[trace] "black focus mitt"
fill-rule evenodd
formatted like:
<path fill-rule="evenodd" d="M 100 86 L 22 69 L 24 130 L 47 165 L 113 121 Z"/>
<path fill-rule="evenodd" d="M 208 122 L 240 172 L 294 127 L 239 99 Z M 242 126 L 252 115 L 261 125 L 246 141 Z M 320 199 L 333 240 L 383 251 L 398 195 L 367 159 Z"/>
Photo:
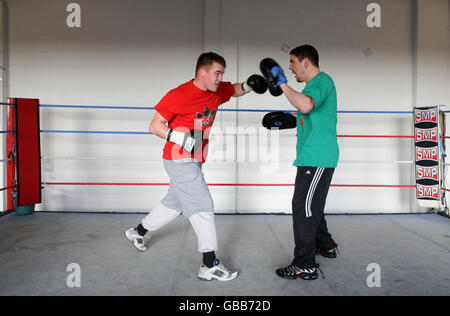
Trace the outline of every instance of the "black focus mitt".
<path fill-rule="evenodd" d="M 268 84 L 269 92 L 274 96 L 280 96 L 283 92 L 280 86 L 275 86 L 277 82 L 276 78 L 274 78 L 271 72 L 271 69 L 276 66 L 279 66 L 277 62 L 271 58 L 264 58 L 260 63 L 260 68 L 261 72 L 266 80 Z"/>
<path fill-rule="evenodd" d="M 262 124 L 265 128 L 270 129 L 287 129 L 296 128 L 297 125 L 295 116 L 285 112 L 279 111 L 274 111 L 276 112 L 272 112 L 268 113 L 263 117 Z"/>

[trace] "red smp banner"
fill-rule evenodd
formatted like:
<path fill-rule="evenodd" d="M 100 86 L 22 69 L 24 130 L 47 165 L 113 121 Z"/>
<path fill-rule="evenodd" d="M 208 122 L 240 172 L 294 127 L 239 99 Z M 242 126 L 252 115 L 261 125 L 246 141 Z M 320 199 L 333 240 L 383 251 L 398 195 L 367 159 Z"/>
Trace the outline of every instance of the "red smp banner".
<path fill-rule="evenodd" d="M 424 110 L 416 109 L 414 114 L 414 118 L 415 120 L 414 124 L 418 124 L 426 122 L 434 123 L 438 123 L 438 107 Z"/>
<path fill-rule="evenodd" d="M 439 199 L 439 186 L 437 185 L 432 186 L 417 184 L 417 198 L 424 199 L 435 199 L 435 200 Z"/>
<path fill-rule="evenodd" d="M 424 160 L 429 160 L 435 162 L 437 165 L 438 161 L 438 148 L 437 146 L 435 147 L 426 148 L 420 147 L 416 147 L 416 162 L 421 162 Z"/>
<path fill-rule="evenodd" d="M 435 128 L 427 129 L 415 128 L 415 142 L 429 141 L 434 142 L 438 142 L 438 129 L 436 126 Z"/>
<path fill-rule="evenodd" d="M 418 199 L 437 200 L 439 199 L 440 190 L 439 183 L 440 177 L 439 170 L 439 161 L 440 157 L 439 153 L 439 107 L 429 107 L 425 108 L 414 108 L 414 130 L 416 175 L 416 191 Z"/>
<path fill-rule="evenodd" d="M 439 181 L 439 166 L 428 167 L 416 166 L 416 170 L 417 180 L 423 180 L 425 179 Z"/>

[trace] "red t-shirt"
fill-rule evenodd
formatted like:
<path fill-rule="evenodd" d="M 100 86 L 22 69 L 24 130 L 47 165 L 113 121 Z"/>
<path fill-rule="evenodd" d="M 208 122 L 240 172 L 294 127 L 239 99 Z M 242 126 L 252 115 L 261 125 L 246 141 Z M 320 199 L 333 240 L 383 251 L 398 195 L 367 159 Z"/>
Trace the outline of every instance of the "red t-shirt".
<path fill-rule="evenodd" d="M 200 149 L 192 155 L 184 151 L 182 147 L 172 142 L 166 142 L 163 152 L 163 158 L 169 160 L 177 160 L 187 158 L 194 158 L 201 162 L 205 162 L 208 150 L 208 136 L 217 112 L 218 106 L 228 101 L 235 92 L 233 85 L 229 82 L 221 82 L 216 92 L 206 91 L 200 89 L 193 84 L 193 80 L 191 80 L 168 92 L 155 107 L 155 110 L 168 121 L 168 127 L 177 131 L 183 132 L 187 132 L 193 129 L 202 129 L 204 133 L 204 139 L 201 151 Z"/>

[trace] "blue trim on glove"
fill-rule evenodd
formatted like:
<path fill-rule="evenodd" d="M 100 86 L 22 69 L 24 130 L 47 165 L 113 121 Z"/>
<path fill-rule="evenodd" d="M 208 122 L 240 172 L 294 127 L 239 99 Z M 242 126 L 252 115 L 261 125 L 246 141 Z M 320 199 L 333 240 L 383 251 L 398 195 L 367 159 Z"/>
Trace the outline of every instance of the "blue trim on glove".
<path fill-rule="evenodd" d="M 277 82 L 276 82 L 275 86 L 278 86 L 282 84 L 286 84 L 287 82 L 287 80 L 283 70 L 280 66 L 275 66 L 271 69 L 271 73 L 274 78 L 276 78 Z"/>

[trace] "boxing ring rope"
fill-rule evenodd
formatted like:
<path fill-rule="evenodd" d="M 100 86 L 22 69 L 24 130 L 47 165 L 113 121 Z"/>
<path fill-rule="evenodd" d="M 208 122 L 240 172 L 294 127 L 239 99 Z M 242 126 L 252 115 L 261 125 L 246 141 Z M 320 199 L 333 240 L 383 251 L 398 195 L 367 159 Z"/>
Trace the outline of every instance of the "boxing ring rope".
<path fill-rule="evenodd" d="M 11 189 L 17 187 L 14 185 L 10 185 L 12 186 L 8 186 L 6 187 L 0 188 L 0 191 L 5 191 L 3 190 Z"/>
<path fill-rule="evenodd" d="M 75 105 L 41 104 L 40 108 L 73 108 L 96 109 L 108 109 L 131 110 L 154 110 L 154 107 L 126 106 L 107 106 L 85 105 Z M 147 132 L 121 131 L 91 131 L 69 130 L 41 130 L 41 133 L 71 133 L 90 134 L 88 133 L 97 134 L 125 134 L 150 135 L 153 133 Z M 341 110 L 336 113 L 343 114 L 412 114 L 413 111 L 357 111 L 354 110 L 348 111 Z M 414 138 L 414 136 L 406 135 L 337 135 L 338 137 L 361 138 Z M 223 109 L 219 108 L 217 112 L 262 112 L 264 113 L 280 111 L 280 110 L 249 109 Z M 298 111 L 292 110 L 285 110 L 282 112 L 295 113 Z"/>
<path fill-rule="evenodd" d="M 43 181 L 42 186 L 144 186 L 167 186 L 170 184 L 165 182 L 145 183 L 113 182 L 47 182 Z M 64 108 L 85 109 L 130 110 L 154 110 L 154 107 L 138 106 L 116 106 L 94 105 L 74 105 L 52 104 L 40 104 L 40 108 Z M 55 130 L 41 129 L 40 133 L 80 134 L 98 134 L 133 135 L 152 135 L 152 132 L 128 131 L 117 131 Z M 259 187 L 294 187 L 293 183 L 286 184 L 284 183 L 208 183 L 209 186 Z M 415 188 L 417 185 L 391 184 L 331 184 L 332 187 L 387 188 Z M 411 115 L 415 111 L 363 110 L 338 110 L 337 114 L 378 114 L 383 115 L 402 114 Z M 399 139 L 414 139 L 413 135 L 387 135 L 383 134 L 377 135 L 338 134 L 337 138 L 377 138 L 384 139 L 388 138 Z M 44 155 L 41 159 L 49 160 L 56 159 L 81 160 L 98 160 L 123 161 L 123 159 L 116 159 L 85 157 L 46 157 Z M 217 112 L 252 112 L 267 113 L 281 110 L 257 109 L 229 109 L 219 108 Z M 408 164 L 413 164 L 415 161 L 340 161 L 340 163 L 385 163 Z M 157 160 L 130 160 L 136 162 L 153 162 Z M 282 112 L 293 113 L 297 113 L 297 110 L 286 110 Z M 13 133 L 16 131 L 0 131 L 1 134 Z M 14 106 L 14 104 L 8 103 L 0 103 L 0 105 Z M 15 160 L 8 158 L 0 161 L 5 162 Z M 442 187 L 442 190 L 450 192 L 450 189 Z M 0 191 L 6 190 L 11 187 L 1 188 Z M 444 136 L 445 140 L 450 138 L 450 136 Z M 440 111 L 444 113 L 450 113 L 450 111 Z M 443 165 L 448 166 L 450 164 L 444 163 Z M 287 136 L 296 136 L 288 134 Z"/>
<path fill-rule="evenodd" d="M 40 104 L 40 108 L 81 108 L 106 109 L 145 110 L 154 110 L 154 107 L 136 106 L 120 106 L 90 105 L 70 105 L 48 104 Z M 337 113 L 340 114 L 413 114 L 413 111 L 389 110 L 338 110 Z M 229 109 L 219 108 L 218 111 L 221 112 L 275 112 L 280 110 L 256 109 Z M 298 111 L 292 110 L 282 110 L 284 112 L 295 113 Z M 8 103 L 0 103 L 0 105 L 9 105 L 14 106 L 14 104 Z M 450 113 L 450 110 L 441 110 L 441 112 L 446 113 Z"/>
<path fill-rule="evenodd" d="M 154 110 L 154 107 L 136 106 L 113 106 L 91 105 L 72 105 L 50 104 L 41 104 L 41 108 L 65 108 L 88 109 L 106 109 L 129 110 Z M 77 185 L 84 186 L 88 185 L 99 186 L 168 186 L 170 183 L 118 183 L 114 182 L 110 183 L 98 182 L 43 182 L 42 185 Z M 92 131 L 70 130 L 41 130 L 41 133 L 87 134 L 108 134 L 137 135 L 151 135 L 152 133 L 148 132 L 126 131 Z M 293 187 L 295 184 L 279 184 L 257 183 L 207 183 L 210 186 L 271 187 Z M 355 187 L 378 188 L 414 188 L 416 185 L 396 185 L 374 184 L 330 184 L 334 187 Z M 398 138 L 411 139 L 415 136 L 407 135 L 354 135 L 340 134 L 336 137 L 343 138 Z M 358 110 L 345 111 L 341 110 L 336 113 L 343 114 L 412 114 L 412 111 L 356 111 Z M 219 108 L 217 112 L 259 112 L 265 113 L 278 111 L 280 110 L 250 109 L 227 109 Z M 121 161 L 120 159 L 88 158 L 78 157 L 80 158 L 60 157 L 42 157 L 42 159 L 62 159 L 85 160 L 98 160 Z M 379 162 L 375 161 L 374 163 L 397 163 L 412 164 L 414 161 L 385 161 Z M 295 113 L 298 111 L 292 110 L 287 110 L 283 112 Z M 346 163 L 355 163 L 355 161 L 339 161 Z M 145 161 L 149 162 L 154 160 L 134 160 L 137 161 Z M 360 161 L 366 163 L 371 161 Z M 289 137 L 294 135 L 285 135 Z"/>
<path fill-rule="evenodd" d="M 61 133 L 84 134 L 120 134 L 127 135 L 131 134 L 140 135 L 150 135 L 153 133 L 149 132 L 126 131 L 93 131 L 71 130 L 41 130 L 41 133 Z M 412 139 L 415 136 L 405 135 L 342 135 L 338 134 L 337 137 L 340 138 L 408 138 Z"/>
<path fill-rule="evenodd" d="M 126 160 L 122 158 L 88 157 L 73 157 L 51 156 L 42 156 L 41 159 L 48 160 L 63 160 L 90 161 L 88 160 L 95 161 L 117 161 L 122 162 Z M 411 164 L 415 161 L 407 160 L 391 160 L 393 161 L 385 160 L 339 160 L 339 164 L 354 163 L 364 163 L 387 164 L 393 164 L 391 163 L 400 164 Z M 139 163 L 146 162 L 160 162 L 162 159 L 133 159 L 127 158 L 126 161 L 129 162 L 141 162 Z M 0 160 L 0 162 L 13 160 L 15 159 L 7 159 L 5 160 Z M 226 161 L 222 163 L 227 163 Z"/>
<path fill-rule="evenodd" d="M 97 186 L 167 186 L 171 183 L 118 183 L 88 182 L 43 182 L 42 185 L 61 185 L 82 186 L 86 186 L 90 185 Z M 294 187 L 294 184 L 279 184 L 273 183 L 269 184 L 263 183 L 208 183 L 208 186 L 229 186 L 260 187 Z M 382 188 L 414 188 L 416 185 L 389 185 L 367 184 L 332 184 L 329 186 L 336 187 L 359 187 Z"/>

